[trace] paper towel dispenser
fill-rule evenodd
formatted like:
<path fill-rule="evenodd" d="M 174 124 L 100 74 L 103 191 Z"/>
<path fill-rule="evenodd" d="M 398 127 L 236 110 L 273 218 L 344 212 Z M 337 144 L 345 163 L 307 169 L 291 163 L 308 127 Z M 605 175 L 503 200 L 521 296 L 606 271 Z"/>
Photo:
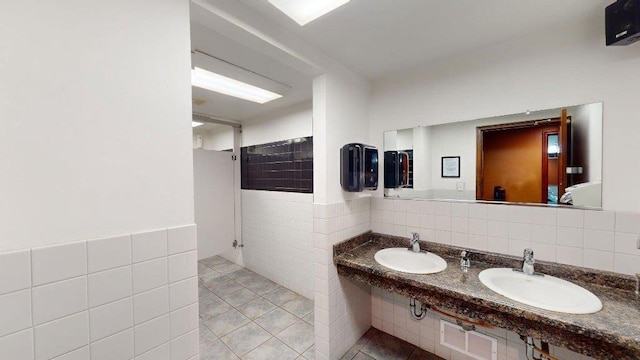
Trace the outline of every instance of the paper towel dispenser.
<path fill-rule="evenodd" d="M 340 171 L 340 180 L 343 190 L 349 192 L 360 192 L 364 190 L 375 190 L 378 186 L 378 151 L 376 147 L 358 143 L 351 143 L 343 146 L 340 151 Z"/>

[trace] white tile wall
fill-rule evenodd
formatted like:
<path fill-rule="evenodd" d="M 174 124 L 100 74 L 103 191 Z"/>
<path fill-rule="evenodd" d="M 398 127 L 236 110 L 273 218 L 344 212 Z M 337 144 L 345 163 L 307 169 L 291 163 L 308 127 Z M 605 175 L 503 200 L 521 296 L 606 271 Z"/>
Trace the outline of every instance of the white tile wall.
<path fill-rule="evenodd" d="M 332 249 L 333 244 L 370 230 L 371 224 L 370 197 L 366 197 L 335 204 L 314 204 L 313 210 L 314 216 L 314 251 L 315 285 L 314 306 L 316 359 L 338 359 L 352 346 L 371 325 L 370 288 L 338 276 L 332 258 L 333 254 Z M 399 203 L 399 210 L 408 210 Z"/>
<path fill-rule="evenodd" d="M 85 241 L 0 254 L 0 354 L 0 358 L 16 360 L 57 360 L 100 359 L 116 360 L 147 359 L 186 360 L 198 355 L 198 329 L 196 239 L 195 225 L 180 227 Z"/>
<path fill-rule="evenodd" d="M 455 324 L 455 320 L 429 310 L 426 317 L 421 320 L 414 320 L 409 314 L 409 298 L 374 287 L 371 291 L 372 326 L 380 330 L 399 338 L 448 360 L 456 360 L 460 359 L 469 360 L 472 358 L 440 345 L 440 320 L 443 318 Z M 524 344 L 516 333 L 497 328 L 489 329 L 479 327 L 475 330 L 497 339 L 498 347 L 498 360 L 522 360 L 526 359 Z M 592 360 L 592 358 L 582 355 L 551 345 L 551 353 L 564 360 Z"/>
<path fill-rule="evenodd" d="M 628 274 L 640 273 L 640 251 L 637 247 L 640 234 L 640 213 L 572 209 L 564 209 L 491 204 L 475 204 L 422 200 L 404 200 L 374 197 L 371 201 L 371 225 L 374 232 L 406 237 L 410 237 L 410 232 L 418 232 L 423 240 L 494 252 L 520 256 L 525 247 L 532 247 L 538 259 Z"/>
<path fill-rule="evenodd" d="M 283 192 L 242 190 L 242 219 L 243 259 L 245 267 L 311 299 L 314 295 L 313 280 L 313 232 L 314 228 L 313 207 L 313 194 L 289 193 Z"/>

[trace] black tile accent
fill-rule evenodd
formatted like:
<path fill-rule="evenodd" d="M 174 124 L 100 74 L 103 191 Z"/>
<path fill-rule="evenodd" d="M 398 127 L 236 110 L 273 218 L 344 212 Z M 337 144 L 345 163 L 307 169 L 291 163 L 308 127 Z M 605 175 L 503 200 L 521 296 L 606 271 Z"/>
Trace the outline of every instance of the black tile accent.
<path fill-rule="evenodd" d="M 241 148 L 241 189 L 313 193 L 313 140 L 311 136 L 251 146 Z"/>

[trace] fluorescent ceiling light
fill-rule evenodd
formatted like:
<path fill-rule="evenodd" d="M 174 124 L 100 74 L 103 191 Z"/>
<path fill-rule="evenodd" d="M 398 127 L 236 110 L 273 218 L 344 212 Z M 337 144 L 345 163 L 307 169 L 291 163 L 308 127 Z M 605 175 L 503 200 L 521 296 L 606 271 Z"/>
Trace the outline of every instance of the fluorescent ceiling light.
<path fill-rule="evenodd" d="M 203 123 L 194 121 L 192 121 L 192 128 L 193 128 L 203 125 Z"/>
<path fill-rule="evenodd" d="M 191 85 L 201 88 L 212 91 L 262 104 L 282 97 L 283 96 L 267 90 L 236 80 L 224 76 L 196 67 L 192 70 Z"/>
<path fill-rule="evenodd" d="M 302 26 L 324 15 L 349 2 L 351 0 L 269 0 L 267 1 Z"/>

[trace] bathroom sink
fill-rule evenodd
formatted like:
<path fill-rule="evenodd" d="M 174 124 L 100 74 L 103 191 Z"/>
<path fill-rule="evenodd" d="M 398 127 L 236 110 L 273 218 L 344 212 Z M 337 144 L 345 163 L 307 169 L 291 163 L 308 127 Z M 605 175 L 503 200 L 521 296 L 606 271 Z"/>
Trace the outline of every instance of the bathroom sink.
<path fill-rule="evenodd" d="M 597 312 L 602 309 L 602 302 L 591 292 L 573 283 L 548 275 L 541 276 L 535 275 L 526 275 L 521 272 L 514 271 L 510 268 L 492 268 L 484 270 L 479 273 L 479 280 L 491 290 L 510 299 L 538 308 L 559 312 L 573 314 L 588 314 Z"/>
<path fill-rule="evenodd" d="M 375 254 L 374 259 L 380 264 L 390 269 L 402 272 L 416 274 L 427 274 L 440 272 L 446 269 L 447 265 L 446 261 L 439 256 L 432 253 L 424 252 L 415 252 L 406 248 L 388 248 L 380 250 Z"/>

